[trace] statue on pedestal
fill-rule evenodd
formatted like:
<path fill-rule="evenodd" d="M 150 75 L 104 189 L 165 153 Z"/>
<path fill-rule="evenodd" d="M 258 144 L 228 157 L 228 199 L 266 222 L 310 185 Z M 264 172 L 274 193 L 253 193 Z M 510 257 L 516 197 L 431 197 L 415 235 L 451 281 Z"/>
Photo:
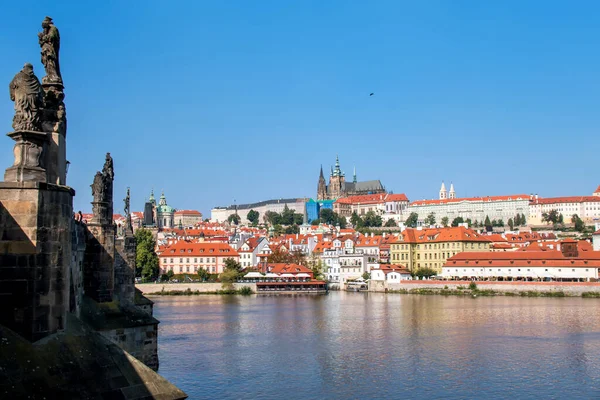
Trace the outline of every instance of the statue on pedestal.
<path fill-rule="evenodd" d="M 10 99 L 14 102 L 15 113 L 12 126 L 15 131 L 41 131 L 41 117 L 44 93 L 39 81 L 34 73 L 32 64 L 26 63 L 21 71 L 16 74 L 9 86 Z"/>
<path fill-rule="evenodd" d="M 43 83 L 58 83 L 62 84 L 62 80 L 59 63 L 60 37 L 59 32 L 49 16 L 43 20 L 42 24 L 43 32 L 38 33 L 39 43 L 41 47 L 41 61 L 45 68 L 46 75 L 42 80 Z"/>
<path fill-rule="evenodd" d="M 133 229 L 130 212 L 130 189 L 128 186 L 127 191 L 127 193 L 125 199 L 123 200 L 125 204 L 124 208 L 125 220 L 124 231 L 126 236 L 129 233 L 133 233 Z"/>
<path fill-rule="evenodd" d="M 94 203 L 106 203 L 112 201 L 112 187 L 114 178 L 113 161 L 109 153 L 107 153 L 105 163 L 102 172 L 98 171 L 95 175 L 93 183 L 91 186 L 92 190 L 93 200 Z"/>

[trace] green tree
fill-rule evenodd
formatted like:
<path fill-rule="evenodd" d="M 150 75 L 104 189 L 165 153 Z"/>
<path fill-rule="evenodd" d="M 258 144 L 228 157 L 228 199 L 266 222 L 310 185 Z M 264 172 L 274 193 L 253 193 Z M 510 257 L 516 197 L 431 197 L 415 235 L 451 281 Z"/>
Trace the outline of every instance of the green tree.
<path fill-rule="evenodd" d="M 282 221 L 281 215 L 275 212 L 271 211 L 267 211 L 265 214 L 265 218 L 267 222 L 273 226 L 282 224 L 281 223 L 281 219 Z"/>
<path fill-rule="evenodd" d="M 312 265 L 311 269 L 313 274 L 313 278 L 317 280 L 321 280 L 324 279 L 323 273 L 324 267 L 321 260 L 317 261 L 319 262 L 312 263 Z"/>
<path fill-rule="evenodd" d="M 472 226 L 472 220 L 469 218 L 468 217 L 465 221 L 466 224 L 467 222 L 467 226 L 470 227 Z"/>
<path fill-rule="evenodd" d="M 167 280 L 171 280 L 172 279 L 174 275 L 174 271 L 171 269 L 169 270 L 168 270 L 166 274 L 167 276 Z"/>
<path fill-rule="evenodd" d="M 199 268 L 197 272 L 200 281 L 205 282 L 207 281 L 210 275 L 210 273 L 206 270 L 203 268 Z"/>
<path fill-rule="evenodd" d="M 487 230 L 491 230 L 492 224 L 490 220 L 489 216 L 486 215 L 485 221 L 484 222 L 484 226 Z"/>
<path fill-rule="evenodd" d="M 426 268 L 420 268 L 415 271 L 415 276 L 419 277 L 420 278 L 429 278 L 429 277 L 437 275 L 437 273 L 435 269 L 424 267 Z"/>
<path fill-rule="evenodd" d="M 514 222 L 514 226 L 520 226 L 522 225 L 521 221 L 521 217 L 520 214 L 517 214 L 514 219 L 513 224 Z"/>
<path fill-rule="evenodd" d="M 521 215 L 521 225 L 524 226 L 527 224 L 525 215 L 523 212 Z"/>
<path fill-rule="evenodd" d="M 514 224 L 515 226 L 513 219 L 511 218 L 510 217 L 508 221 L 508 225 L 510 229 L 511 230 L 515 229 L 514 228 Z"/>
<path fill-rule="evenodd" d="M 294 224 L 289 226 L 284 229 L 285 234 L 295 234 L 299 233 L 300 230 L 298 225 Z"/>
<path fill-rule="evenodd" d="M 405 222 L 405 226 L 413 228 L 415 228 L 417 227 L 418 219 L 418 214 L 415 212 L 411 212 Z"/>
<path fill-rule="evenodd" d="M 464 221 L 463 217 L 459 217 L 461 216 L 454 218 L 451 224 L 452 227 L 457 227 L 460 225 L 458 224 L 464 223 Z"/>
<path fill-rule="evenodd" d="M 555 225 L 559 222 L 560 216 L 557 210 L 554 209 L 549 212 L 546 212 L 542 213 L 542 222 L 551 223 Z"/>
<path fill-rule="evenodd" d="M 292 225 L 294 222 L 294 211 L 292 210 L 285 204 L 284 209 L 281 214 L 281 222 L 279 222 L 283 225 Z"/>
<path fill-rule="evenodd" d="M 497 219 L 497 226 L 500 227 L 504 227 L 505 225 L 503 219 L 499 219 L 498 221 Z"/>
<path fill-rule="evenodd" d="M 585 229 L 585 224 L 583 220 L 576 214 L 575 213 L 572 217 L 571 221 L 574 225 L 575 230 L 579 232 L 583 232 Z"/>
<path fill-rule="evenodd" d="M 222 283 L 222 287 L 227 290 L 233 289 L 233 283 L 240 279 L 243 275 L 242 267 L 240 263 L 236 261 L 232 258 L 225 259 L 225 263 L 223 272 L 219 275 L 219 279 L 220 279 Z"/>
<path fill-rule="evenodd" d="M 364 226 L 367 227 L 381 227 L 382 225 L 382 218 L 373 211 L 368 211 L 364 218 Z"/>
<path fill-rule="evenodd" d="M 492 227 L 496 227 L 497 225 L 497 220 L 494 219 L 491 221 L 491 225 Z"/>
<path fill-rule="evenodd" d="M 321 220 L 319 219 L 315 219 L 311 221 L 311 225 L 316 226 L 318 226 L 321 222 Z"/>
<path fill-rule="evenodd" d="M 396 227 L 397 225 L 394 219 L 391 218 L 387 220 L 385 224 L 385 227 Z"/>
<path fill-rule="evenodd" d="M 136 247 L 136 276 L 140 276 L 146 279 L 155 279 L 158 277 L 159 267 L 159 261 L 155 251 L 156 242 L 151 231 L 143 228 L 137 230 L 135 233 Z"/>
<path fill-rule="evenodd" d="M 364 226 L 364 223 L 361 217 L 354 211 L 351 216 L 351 217 L 350 221 L 354 228 L 356 229 L 360 228 Z"/>
<path fill-rule="evenodd" d="M 430 226 L 435 225 L 436 221 L 435 215 L 432 211 L 426 218 L 425 220 L 425 224 Z"/>
<path fill-rule="evenodd" d="M 564 223 L 564 218 L 562 213 L 560 213 L 558 217 L 558 224 L 563 225 Z"/>
<path fill-rule="evenodd" d="M 336 225 L 339 225 L 341 229 L 345 229 L 347 226 L 347 222 L 346 217 L 342 216 L 338 216 L 337 212 L 336 215 L 337 221 Z"/>
<path fill-rule="evenodd" d="M 298 225 L 304 224 L 303 223 L 304 218 L 303 214 L 295 213 L 293 215 L 293 224 Z"/>
<path fill-rule="evenodd" d="M 237 213 L 234 213 L 228 216 L 227 220 L 230 224 L 234 224 L 237 225 L 240 223 L 241 219 Z"/>
<path fill-rule="evenodd" d="M 328 208 L 324 208 L 320 210 L 320 219 L 326 224 L 334 224 L 336 221 L 336 216 L 333 210 Z"/>
<path fill-rule="evenodd" d="M 248 221 L 254 225 L 258 224 L 259 218 L 259 212 L 256 211 L 252 209 L 248 212 L 247 217 Z"/>
<path fill-rule="evenodd" d="M 447 227 L 449 223 L 449 218 L 446 216 L 441 219 L 441 223 L 443 227 Z"/>
<path fill-rule="evenodd" d="M 365 280 L 369 280 L 371 276 L 371 274 L 367 272 L 364 272 L 362 276 L 363 279 Z"/>

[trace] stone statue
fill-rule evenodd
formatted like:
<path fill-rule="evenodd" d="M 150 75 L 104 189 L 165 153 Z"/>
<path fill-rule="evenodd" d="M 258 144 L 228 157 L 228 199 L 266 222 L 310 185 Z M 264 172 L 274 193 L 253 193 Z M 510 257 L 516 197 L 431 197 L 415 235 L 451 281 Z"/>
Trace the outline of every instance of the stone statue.
<path fill-rule="evenodd" d="M 128 218 L 130 214 L 130 189 L 128 186 L 127 191 L 126 198 L 123 200 L 125 204 L 124 209 L 124 213 L 126 218 Z"/>
<path fill-rule="evenodd" d="M 45 68 L 46 76 L 42 79 L 43 83 L 58 83 L 62 84 L 62 80 L 59 63 L 60 37 L 59 32 L 49 16 L 43 20 L 42 24 L 43 32 L 38 33 L 39 43 L 41 47 L 41 61 Z"/>
<path fill-rule="evenodd" d="M 15 75 L 9 86 L 10 98 L 14 103 L 15 113 L 12 126 L 15 131 L 41 131 L 41 117 L 44 93 L 39 81 L 33 71 L 33 67 L 30 63 L 26 63 L 21 71 Z"/>
<path fill-rule="evenodd" d="M 104 183 L 103 174 L 98 171 L 95 175 L 92 186 L 91 184 L 93 198 L 96 203 L 100 202 L 104 202 L 105 196 L 105 187 Z"/>
<path fill-rule="evenodd" d="M 133 233 L 133 229 L 130 212 L 130 189 L 128 186 L 127 190 L 127 194 L 125 199 L 124 200 L 125 205 L 124 209 L 125 219 L 124 232 L 125 234 L 132 233 Z"/>
<path fill-rule="evenodd" d="M 109 153 L 107 153 L 105 163 L 102 172 L 98 171 L 94 178 L 93 184 L 91 185 L 93 197 L 95 203 L 101 203 L 112 202 L 112 187 L 114 178 L 113 161 Z"/>

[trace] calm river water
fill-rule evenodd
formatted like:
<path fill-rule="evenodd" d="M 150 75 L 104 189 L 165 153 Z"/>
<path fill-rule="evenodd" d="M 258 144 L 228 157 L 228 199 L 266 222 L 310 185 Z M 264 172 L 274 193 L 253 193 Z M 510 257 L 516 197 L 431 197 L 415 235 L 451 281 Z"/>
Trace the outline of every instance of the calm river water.
<path fill-rule="evenodd" d="M 576 298 L 546 298 L 492 297 L 472 298 L 412 295 L 333 292 L 326 296 L 219 296 L 153 297 L 156 317 L 160 320 L 159 331 L 160 373 L 195 399 L 433 399 L 496 398 L 535 399 L 600 398 L 600 300 Z"/>

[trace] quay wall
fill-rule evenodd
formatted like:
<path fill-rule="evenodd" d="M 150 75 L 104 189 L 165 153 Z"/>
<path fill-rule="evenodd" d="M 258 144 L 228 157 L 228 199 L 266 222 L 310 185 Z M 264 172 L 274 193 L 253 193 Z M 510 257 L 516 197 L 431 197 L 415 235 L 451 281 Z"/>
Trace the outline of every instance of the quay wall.
<path fill-rule="evenodd" d="M 197 291 L 203 293 L 213 293 L 223 290 L 222 283 L 197 283 L 144 283 L 136 284 L 136 288 L 140 290 L 145 295 L 147 294 L 158 293 L 162 291 L 184 291 L 189 290 L 194 292 Z M 233 285 L 235 290 L 238 290 L 244 287 L 250 287 L 253 292 L 257 291 L 255 283 L 234 283 Z"/>
<path fill-rule="evenodd" d="M 476 281 L 478 290 L 493 290 L 499 292 L 512 292 L 516 293 L 529 291 L 544 292 L 563 292 L 568 295 L 575 296 L 580 296 L 585 292 L 600 292 L 600 282 L 509 282 L 495 281 L 491 282 L 485 281 Z M 410 281 L 402 281 L 399 283 L 387 283 L 383 281 L 370 281 L 369 287 L 369 291 L 379 292 L 420 289 L 434 289 L 438 290 L 443 289 L 447 286 L 447 289 L 455 290 L 460 286 L 466 289 L 472 281 L 439 281 L 429 280 L 425 281 L 414 280 Z"/>

